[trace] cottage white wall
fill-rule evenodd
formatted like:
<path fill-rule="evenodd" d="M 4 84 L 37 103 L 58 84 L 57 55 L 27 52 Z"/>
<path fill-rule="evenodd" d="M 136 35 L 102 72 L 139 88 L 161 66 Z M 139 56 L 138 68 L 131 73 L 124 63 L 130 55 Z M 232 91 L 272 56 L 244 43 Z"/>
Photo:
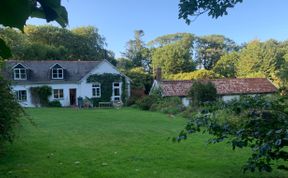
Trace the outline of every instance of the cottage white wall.
<path fill-rule="evenodd" d="M 240 96 L 245 96 L 256 97 L 258 95 L 262 95 L 260 94 L 243 94 L 241 95 L 230 95 L 222 96 L 222 98 L 224 102 L 228 102 L 232 100 L 236 100 L 234 99 L 239 100 L 240 98 Z M 271 94 L 265 94 L 265 96 L 271 96 Z"/>
<path fill-rule="evenodd" d="M 186 97 L 182 97 L 181 99 L 182 103 L 185 107 L 188 107 L 190 104 L 190 99 Z"/>
<path fill-rule="evenodd" d="M 120 74 L 120 72 L 112 65 L 105 61 L 100 64 L 94 69 L 90 72 L 84 77 L 81 80 L 79 86 L 79 92 L 82 97 L 86 97 L 91 98 L 92 96 L 92 83 L 87 83 L 87 79 L 90 75 L 97 74 L 111 73 L 112 74 Z M 127 95 L 130 96 L 130 82 L 127 78 L 126 80 L 126 83 L 128 87 L 127 90 Z M 123 87 L 120 87 L 120 91 L 121 89 Z M 112 88 L 112 83 L 111 86 Z"/>
<path fill-rule="evenodd" d="M 238 100 L 240 99 L 240 95 L 223 95 L 225 96 L 221 96 L 221 98 L 224 102 L 228 102 L 234 100 Z M 188 107 L 189 106 L 191 101 L 186 97 L 181 97 L 182 103 L 185 107 Z M 250 95 L 245 95 L 248 96 L 254 97 L 257 95 L 255 94 L 248 94 Z M 267 94 L 268 96 L 270 95 L 268 94 Z"/>
<path fill-rule="evenodd" d="M 47 86 L 50 86 L 52 89 L 53 92 L 53 89 L 63 89 L 63 99 L 54 99 L 53 93 L 52 91 L 52 96 L 49 97 L 50 102 L 51 101 L 56 100 L 60 101 L 61 105 L 64 106 L 70 106 L 70 94 L 69 89 L 76 89 L 76 101 L 77 103 L 77 98 L 80 96 L 78 92 L 79 88 L 79 85 L 77 84 L 54 84 L 50 85 Z"/>
<path fill-rule="evenodd" d="M 226 96 L 222 96 L 222 100 L 225 102 L 228 102 L 234 100 L 239 100 L 240 99 L 240 95 L 224 95 Z"/>
<path fill-rule="evenodd" d="M 12 84 L 11 89 L 14 93 L 14 91 L 22 90 L 26 90 L 27 94 L 27 101 L 22 101 L 18 103 L 23 107 L 34 107 L 34 106 L 31 101 L 31 94 L 29 88 L 30 90 L 31 85 L 17 85 L 13 86 Z"/>
<path fill-rule="evenodd" d="M 78 91 L 79 89 L 79 85 L 77 84 L 35 84 L 31 85 L 12 85 L 12 91 L 25 90 L 27 91 L 27 101 L 19 102 L 23 107 L 34 107 L 36 106 L 32 103 L 32 99 L 30 89 L 31 87 L 48 86 L 52 88 L 52 96 L 49 97 L 49 101 L 57 100 L 60 101 L 61 105 L 64 106 L 70 106 L 70 96 L 69 89 L 77 88 L 76 89 L 76 99 L 79 95 Z M 53 89 L 63 89 L 63 99 L 54 99 L 53 94 Z"/>
<path fill-rule="evenodd" d="M 240 95 L 224 95 L 226 96 L 221 96 L 221 98 L 224 102 L 228 102 L 234 100 L 238 100 L 240 99 Z M 190 105 L 191 101 L 189 98 L 185 97 L 181 97 L 182 104 L 186 107 L 188 107 Z"/>
<path fill-rule="evenodd" d="M 106 62 L 103 62 L 96 67 L 96 68 L 91 71 L 82 79 L 81 80 L 79 86 L 79 91 L 80 95 L 84 98 L 86 97 L 91 98 L 92 96 L 92 83 L 87 83 L 87 79 L 90 75 L 97 74 L 110 73 L 115 74 L 119 74 L 119 72 L 115 69 L 110 64 Z M 112 88 L 112 83 L 111 86 Z"/>

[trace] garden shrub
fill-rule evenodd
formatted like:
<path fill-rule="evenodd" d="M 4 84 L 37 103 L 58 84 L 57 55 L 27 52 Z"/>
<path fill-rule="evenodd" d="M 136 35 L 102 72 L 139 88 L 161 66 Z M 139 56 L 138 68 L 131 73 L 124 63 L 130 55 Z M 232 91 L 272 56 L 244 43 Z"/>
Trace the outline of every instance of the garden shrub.
<path fill-rule="evenodd" d="M 150 96 L 146 96 L 138 100 L 136 103 L 138 105 L 140 109 L 145 110 L 150 110 L 151 106 L 159 101 L 159 97 L 156 95 L 148 95 Z"/>
<path fill-rule="evenodd" d="M 61 103 L 59 102 L 61 101 L 55 100 L 51 101 L 48 103 L 49 108 L 50 107 L 62 107 Z"/>
<path fill-rule="evenodd" d="M 215 104 L 214 108 L 212 109 L 208 107 L 207 109 L 203 108 L 202 112 L 195 113 L 189 120 L 184 130 L 180 132 L 178 137 L 174 138 L 175 141 L 180 141 L 186 139 L 188 135 L 197 132 L 205 132 L 211 134 L 213 137 L 209 139 L 209 143 L 216 143 L 226 141 L 231 145 L 233 150 L 236 148 L 243 148 L 247 147 L 251 148 L 251 156 L 243 167 L 244 172 L 248 170 L 254 172 L 255 170 L 271 172 L 272 170 L 272 165 L 276 165 L 278 169 L 288 170 L 287 164 L 279 160 L 288 161 L 288 130 L 288 116 L 286 112 L 287 104 L 287 100 L 280 96 L 258 96 L 252 97 L 246 96 L 239 99 L 223 104 Z"/>
<path fill-rule="evenodd" d="M 132 96 L 128 98 L 125 104 L 127 105 L 125 106 L 131 106 L 135 104 L 136 104 L 137 100 L 137 97 Z"/>
<path fill-rule="evenodd" d="M 194 113 L 197 113 L 198 109 L 198 107 L 193 106 L 195 105 L 191 105 L 185 108 L 185 109 L 181 114 L 182 117 L 187 118 L 192 118 Z"/>
<path fill-rule="evenodd" d="M 158 102 L 153 104 L 150 109 L 150 110 L 154 111 L 158 111 L 169 114 L 176 114 L 181 112 L 185 109 L 180 98 L 178 97 L 165 97 L 158 100 Z"/>
<path fill-rule="evenodd" d="M 127 76 L 133 81 L 131 84 L 131 89 L 143 89 L 146 95 L 147 94 L 148 94 L 152 85 L 153 81 L 153 79 L 152 75 L 144 71 L 145 70 L 141 67 L 135 67 L 128 71 L 124 71 Z"/>
<path fill-rule="evenodd" d="M 193 104 L 197 105 L 202 104 L 206 102 L 209 102 L 216 101 L 217 97 L 217 91 L 213 83 L 212 82 L 196 81 L 194 81 L 188 93 L 188 96 L 191 97 L 192 101 Z"/>
<path fill-rule="evenodd" d="M 20 119 L 25 113 L 21 106 L 19 104 L 16 100 L 13 94 L 11 93 L 9 84 L 0 76 L 0 127 L 0 148 L 3 143 L 7 141 L 12 142 L 15 136 L 15 128 L 20 125 Z"/>
<path fill-rule="evenodd" d="M 288 105 L 287 108 L 284 109 L 284 113 L 288 114 Z"/>

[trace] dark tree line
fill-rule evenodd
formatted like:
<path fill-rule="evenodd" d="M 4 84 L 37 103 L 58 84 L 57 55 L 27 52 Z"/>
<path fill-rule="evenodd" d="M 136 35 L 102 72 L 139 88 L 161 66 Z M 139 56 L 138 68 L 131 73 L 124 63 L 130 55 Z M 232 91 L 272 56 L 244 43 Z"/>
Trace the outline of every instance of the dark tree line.
<path fill-rule="evenodd" d="M 115 63 L 114 58 L 114 53 L 106 49 L 106 42 L 104 37 L 100 35 L 97 28 L 92 26 L 82 27 L 77 28 L 70 30 L 62 28 L 51 26 L 33 26 L 29 25 L 24 28 L 24 34 L 20 31 L 9 28 L 0 28 L 0 36 L 7 44 L 11 49 L 13 55 L 12 55 L 11 59 L 22 60 L 98 60 L 107 59 Z"/>
<path fill-rule="evenodd" d="M 142 67 L 146 74 L 153 75 L 153 71 L 158 67 L 162 67 L 163 77 L 167 79 L 187 79 L 210 78 L 264 77 L 270 79 L 276 86 L 285 87 L 287 83 L 287 70 L 288 42 L 284 41 L 280 42 L 272 39 L 267 41 L 262 42 L 258 40 L 253 40 L 241 45 L 236 44 L 233 40 L 221 35 L 214 35 L 198 36 L 188 33 L 182 33 L 170 34 L 158 37 L 150 42 L 146 43 L 142 40 L 144 34 L 143 30 L 135 31 L 135 37 L 127 43 L 127 49 L 123 54 L 123 58 L 117 60 L 117 66 L 123 71 L 128 71 L 136 67 Z"/>

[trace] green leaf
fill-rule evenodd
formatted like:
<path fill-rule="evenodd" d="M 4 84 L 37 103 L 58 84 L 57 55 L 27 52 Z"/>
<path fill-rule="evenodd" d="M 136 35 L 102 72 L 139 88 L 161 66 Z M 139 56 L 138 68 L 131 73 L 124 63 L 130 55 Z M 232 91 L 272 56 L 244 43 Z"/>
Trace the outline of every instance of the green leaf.
<path fill-rule="evenodd" d="M 44 9 L 38 8 L 34 8 L 33 11 L 32 11 L 30 16 L 34 18 L 37 18 L 46 19 L 46 16 L 43 10 Z"/>
<path fill-rule="evenodd" d="M 7 46 L 4 40 L 0 38 L 0 57 L 4 58 L 4 59 L 8 58 L 12 56 L 10 48 Z"/>
<path fill-rule="evenodd" d="M 59 12 L 59 16 L 56 20 L 56 22 L 58 22 L 62 27 L 66 27 L 68 24 L 68 14 L 65 8 L 64 7 L 60 7 Z"/>
<path fill-rule="evenodd" d="M 41 17 L 44 14 L 40 14 L 39 12 L 39 11 L 43 10 L 45 17 L 47 21 L 48 22 L 56 20 L 62 27 L 66 27 L 68 23 L 68 14 L 64 6 L 61 6 L 61 1 L 59 0 L 37 0 L 41 5 L 41 7 L 35 10 L 38 11 L 38 15 L 37 17 Z M 34 13 L 33 15 L 35 15 Z"/>
<path fill-rule="evenodd" d="M 276 147 L 277 146 L 280 146 L 282 142 L 282 140 L 281 139 L 277 139 L 275 142 Z"/>
<path fill-rule="evenodd" d="M 275 133 L 276 134 L 280 134 L 282 131 L 282 129 L 278 129 L 280 130 L 276 130 Z"/>
<path fill-rule="evenodd" d="M 31 0 L 1 0 L 0 3 L 0 24 L 3 24 L 4 26 L 15 27 L 23 31 L 23 28 L 26 22 L 26 21 L 29 17 L 31 12 L 32 2 Z"/>

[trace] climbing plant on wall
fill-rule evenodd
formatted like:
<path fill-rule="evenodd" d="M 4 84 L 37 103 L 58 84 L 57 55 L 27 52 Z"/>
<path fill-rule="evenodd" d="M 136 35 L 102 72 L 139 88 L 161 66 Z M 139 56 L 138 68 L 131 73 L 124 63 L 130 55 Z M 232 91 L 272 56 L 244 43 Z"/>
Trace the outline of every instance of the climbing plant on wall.
<path fill-rule="evenodd" d="M 32 98 L 32 103 L 37 106 L 39 105 L 42 106 L 48 106 L 49 100 L 48 98 L 52 95 L 52 91 L 51 87 L 47 86 L 42 86 L 40 87 L 31 87 L 30 90 Z"/>
<path fill-rule="evenodd" d="M 90 75 L 87 79 L 87 83 L 100 83 L 101 85 L 101 97 L 99 98 L 92 98 L 93 104 L 94 106 L 98 106 L 98 103 L 101 102 L 109 102 L 111 101 L 112 93 L 112 86 L 113 82 L 122 82 L 122 93 L 121 98 L 123 103 L 124 102 L 125 103 L 127 99 L 126 81 L 125 77 L 121 75 L 117 74 L 103 73 L 105 74 L 98 74 Z"/>

